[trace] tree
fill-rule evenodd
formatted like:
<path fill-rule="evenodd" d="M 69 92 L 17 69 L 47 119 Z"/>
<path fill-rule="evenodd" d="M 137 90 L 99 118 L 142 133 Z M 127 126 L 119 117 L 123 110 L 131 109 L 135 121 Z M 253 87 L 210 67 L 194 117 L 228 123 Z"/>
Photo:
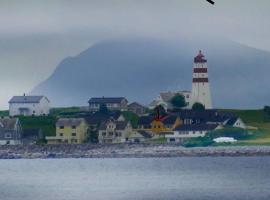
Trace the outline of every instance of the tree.
<path fill-rule="evenodd" d="M 264 112 L 269 115 L 270 115 L 270 106 L 264 106 Z"/>
<path fill-rule="evenodd" d="M 108 108 L 107 108 L 106 104 L 101 104 L 99 108 L 99 113 L 106 114 L 110 113 L 109 112 Z"/>
<path fill-rule="evenodd" d="M 187 104 L 186 105 L 185 97 L 181 94 L 176 94 L 175 96 L 171 98 L 170 103 L 173 105 L 174 109 L 180 109 L 186 106 Z"/>
<path fill-rule="evenodd" d="M 192 109 L 193 110 L 197 111 L 201 111 L 205 110 L 205 106 L 202 104 L 198 102 L 197 102 L 193 104 Z"/>
<path fill-rule="evenodd" d="M 88 138 L 89 136 L 88 140 L 92 143 L 98 143 L 98 132 L 99 131 L 95 130 L 91 129 L 93 130 L 88 130 Z"/>

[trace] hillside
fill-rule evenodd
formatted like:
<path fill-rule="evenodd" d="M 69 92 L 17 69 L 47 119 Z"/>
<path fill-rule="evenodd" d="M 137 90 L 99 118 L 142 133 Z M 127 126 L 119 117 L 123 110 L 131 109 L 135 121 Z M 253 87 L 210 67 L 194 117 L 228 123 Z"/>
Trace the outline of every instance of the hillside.
<path fill-rule="evenodd" d="M 63 60 L 56 68 L 53 74 L 46 80 L 33 89 L 32 94 L 43 94 L 49 97 L 53 106 L 61 106 L 86 105 L 89 98 L 93 96 L 125 96 L 131 101 L 138 101 L 147 105 L 160 91 L 171 90 L 190 90 L 192 73 L 193 58 L 201 48 L 208 60 L 210 79 L 213 101 L 215 107 L 231 108 L 257 108 L 268 103 L 270 96 L 268 92 L 270 89 L 268 73 L 270 62 L 270 53 L 255 49 L 222 39 L 211 38 L 211 42 L 204 38 L 183 39 L 176 41 L 142 38 L 134 38 L 132 39 L 114 39 L 101 42 L 96 44 L 74 57 L 69 57 Z"/>

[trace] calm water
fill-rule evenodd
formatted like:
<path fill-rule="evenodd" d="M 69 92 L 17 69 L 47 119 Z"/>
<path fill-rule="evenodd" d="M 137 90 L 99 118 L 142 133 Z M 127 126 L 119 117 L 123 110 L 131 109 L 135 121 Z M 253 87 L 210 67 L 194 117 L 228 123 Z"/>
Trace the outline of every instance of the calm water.
<path fill-rule="evenodd" d="M 148 200 L 195 199 L 234 199 L 249 199 L 270 200 L 270 157 L 254 157 L 250 158 L 242 157 L 240 158 L 220 157 L 218 158 L 150 158 L 144 159 L 140 158 L 134 159 L 77 159 L 43 160 L 0 160 L 0 200 L 91 200 L 112 200 L 116 199 L 127 200 L 136 200 L 144 199 Z"/>

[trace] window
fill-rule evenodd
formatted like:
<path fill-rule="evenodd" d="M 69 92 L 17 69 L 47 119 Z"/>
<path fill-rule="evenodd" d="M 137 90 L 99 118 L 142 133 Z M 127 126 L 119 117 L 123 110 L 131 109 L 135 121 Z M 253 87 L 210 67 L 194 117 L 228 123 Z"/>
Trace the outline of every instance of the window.
<path fill-rule="evenodd" d="M 60 126 L 60 129 L 64 129 L 64 126 Z"/>
<path fill-rule="evenodd" d="M 11 138 L 11 133 L 5 133 L 5 138 Z"/>
<path fill-rule="evenodd" d="M 63 135 L 63 133 L 58 134 L 62 137 Z"/>
<path fill-rule="evenodd" d="M 73 138 L 75 135 L 76 137 L 76 133 L 72 133 Z"/>
<path fill-rule="evenodd" d="M 72 126 L 72 129 L 76 129 L 76 126 Z"/>
<path fill-rule="evenodd" d="M 106 136 L 106 132 L 102 132 L 102 136 Z"/>
<path fill-rule="evenodd" d="M 113 136 L 113 132 L 109 132 L 109 136 Z"/>

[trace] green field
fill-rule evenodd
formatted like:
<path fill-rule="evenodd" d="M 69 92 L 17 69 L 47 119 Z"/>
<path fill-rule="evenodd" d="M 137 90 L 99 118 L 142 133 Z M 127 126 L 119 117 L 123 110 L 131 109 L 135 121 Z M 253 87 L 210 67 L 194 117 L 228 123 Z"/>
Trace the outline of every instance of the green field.
<path fill-rule="evenodd" d="M 233 110 L 229 109 L 231 110 L 221 110 L 223 111 L 235 113 L 238 116 L 249 126 L 256 127 L 259 129 L 257 130 L 250 130 L 251 135 L 248 139 L 239 141 L 238 144 L 247 145 L 253 144 L 254 145 L 270 145 L 270 120 L 269 115 L 266 114 L 263 109 L 257 110 Z"/>

